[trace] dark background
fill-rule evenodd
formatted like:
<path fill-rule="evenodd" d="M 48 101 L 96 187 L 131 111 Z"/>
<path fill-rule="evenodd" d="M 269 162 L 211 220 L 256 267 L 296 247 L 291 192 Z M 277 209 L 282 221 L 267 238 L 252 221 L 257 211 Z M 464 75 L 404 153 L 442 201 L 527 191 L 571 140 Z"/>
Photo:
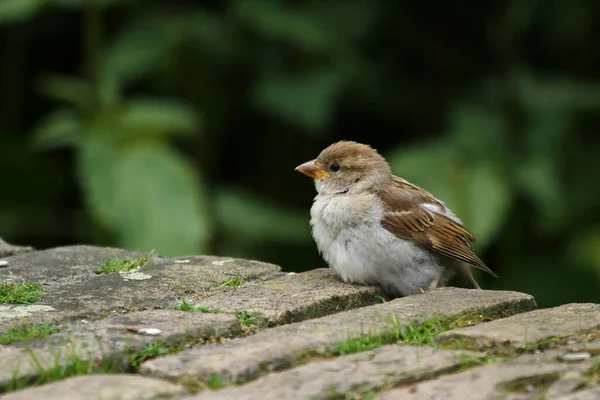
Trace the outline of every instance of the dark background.
<path fill-rule="evenodd" d="M 388 158 L 395 173 L 422 186 L 447 203 L 479 240 L 473 249 L 500 276 L 499 280 L 477 273 L 483 288 L 520 290 L 534 294 L 540 306 L 600 300 L 600 117 L 600 59 L 598 55 L 600 2 L 580 0 L 556 1 L 328 1 L 38 0 L 0 0 L 0 237 L 17 244 L 28 244 L 39 248 L 78 243 L 118 246 L 172 256 L 199 253 L 244 257 L 276 263 L 291 272 L 325 266 L 312 240 L 308 223 L 314 188 L 310 180 L 294 171 L 296 165 L 316 157 L 321 149 L 338 139 L 368 142 Z"/>

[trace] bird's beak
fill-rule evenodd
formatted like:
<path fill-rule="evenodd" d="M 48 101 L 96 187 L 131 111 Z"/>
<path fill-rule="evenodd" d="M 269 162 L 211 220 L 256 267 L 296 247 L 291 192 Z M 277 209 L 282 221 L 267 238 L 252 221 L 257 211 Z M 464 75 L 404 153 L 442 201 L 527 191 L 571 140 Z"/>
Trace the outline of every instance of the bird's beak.
<path fill-rule="evenodd" d="M 330 177 L 330 174 L 318 166 L 316 160 L 312 160 L 302 164 L 295 168 L 295 170 L 301 173 L 314 179 L 321 179 L 325 178 Z"/>

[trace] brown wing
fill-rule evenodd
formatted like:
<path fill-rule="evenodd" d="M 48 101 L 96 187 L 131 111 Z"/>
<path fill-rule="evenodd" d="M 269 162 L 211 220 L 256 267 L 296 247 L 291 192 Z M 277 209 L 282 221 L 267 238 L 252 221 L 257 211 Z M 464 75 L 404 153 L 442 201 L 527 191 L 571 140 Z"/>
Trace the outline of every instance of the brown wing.
<path fill-rule="evenodd" d="M 383 227 L 398 237 L 418 244 L 448 257 L 468 263 L 496 277 L 492 271 L 470 250 L 469 246 L 475 242 L 474 236 L 458 222 L 443 214 L 446 209 L 444 205 L 423 189 L 404 180 L 394 176 L 394 185 L 379 192 L 381 198 L 388 208 L 381 223 Z M 436 212 L 423 206 L 423 204 L 430 204 L 439 207 L 441 212 Z"/>

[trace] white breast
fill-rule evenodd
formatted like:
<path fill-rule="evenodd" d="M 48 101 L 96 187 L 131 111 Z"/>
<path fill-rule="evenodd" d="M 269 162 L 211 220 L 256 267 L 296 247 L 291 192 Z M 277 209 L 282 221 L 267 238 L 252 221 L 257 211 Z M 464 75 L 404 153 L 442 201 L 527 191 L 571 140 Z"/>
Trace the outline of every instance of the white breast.
<path fill-rule="evenodd" d="M 429 252 L 414 244 L 396 237 L 381 226 L 384 207 L 370 194 L 360 194 L 361 197 L 353 196 L 350 204 L 350 197 L 342 194 L 324 195 L 319 194 L 315 198 L 311 211 L 311 223 L 313 236 L 320 252 L 328 265 L 336 271 L 344 281 L 362 284 L 376 284 L 401 295 L 415 294 L 421 289 L 426 289 L 429 284 L 439 273 L 441 268 Z"/>

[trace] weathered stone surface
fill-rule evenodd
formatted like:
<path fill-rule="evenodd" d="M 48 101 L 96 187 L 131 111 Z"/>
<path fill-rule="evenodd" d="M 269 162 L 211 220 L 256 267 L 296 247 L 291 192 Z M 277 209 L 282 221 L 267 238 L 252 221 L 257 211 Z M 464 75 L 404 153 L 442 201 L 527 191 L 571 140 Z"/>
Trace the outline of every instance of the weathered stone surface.
<path fill-rule="evenodd" d="M 568 347 L 567 345 L 564 352 L 576 353 L 574 352 L 585 352 L 589 353 L 593 356 L 600 356 L 600 339 L 595 339 L 597 340 L 592 340 L 581 343 L 578 342 L 570 343 L 569 344 L 567 340 Z M 596 332 L 591 335 L 595 336 L 599 333 Z M 584 334 L 584 340 L 586 339 Z"/>
<path fill-rule="evenodd" d="M 205 392 L 189 397 L 189 400 L 218 400 L 233 399 L 246 400 L 313 399 L 330 399 L 332 395 L 358 391 L 362 392 L 390 387 L 401 383 L 413 381 L 458 368 L 466 357 L 473 359 L 477 355 L 469 352 L 436 350 L 429 347 L 387 345 L 377 349 L 326 361 L 314 362 L 286 371 L 270 374 L 249 384 L 214 392 Z"/>
<path fill-rule="evenodd" d="M 546 399 L 550 400 L 554 400 L 572 393 L 585 388 L 588 382 L 580 371 L 571 371 L 566 373 L 559 379 L 550 385 L 550 386 L 546 392 Z"/>
<path fill-rule="evenodd" d="M 146 311 L 134 312 L 89 323 L 81 323 L 70 326 L 63 332 L 52 335 L 48 338 L 5 346 L 2 350 L 2 355 L 8 351 L 12 352 L 11 357 L 4 358 L 0 366 L 0 386 L 8 385 L 13 379 L 21 379 L 38 376 L 40 372 L 40 365 L 44 370 L 63 365 L 68 365 L 80 360 L 92 362 L 111 360 L 111 365 L 117 366 L 132 353 L 140 350 L 150 343 L 159 341 L 167 343 L 190 341 L 195 339 L 232 336 L 241 332 L 240 323 L 234 315 L 222 314 L 193 313 L 171 310 L 148 310 Z M 156 335 L 145 335 L 143 330 L 158 329 Z"/>
<path fill-rule="evenodd" d="M 380 298 L 384 293 L 380 288 L 373 286 L 350 285 L 342 282 L 331 269 L 318 269 L 298 274 L 293 274 L 259 284 L 244 287 L 237 290 L 231 290 L 200 299 L 193 299 L 196 304 L 218 309 L 222 312 L 232 312 L 243 310 L 249 314 L 258 313 L 262 315 L 269 326 L 301 321 L 382 302 Z"/>
<path fill-rule="evenodd" d="M 0 334 L 20 324 L 60 323 L 64 330 L 44 339 L 0 346 L 0 388 L 45 381 L 44 373 L 63 376 L 61 370 L 113 374 L 136 371 L 140 361 L 159 355 L 141 364 L 141 375 L 88 375 L 1 395 L 0 399 L 57 398 L 148 399 L 152 398 L 221 399 L 317 399 L 357 398 L 402 399 L 582 400 L 600 398 L 598 368 L 600 357 L 600 304 L 571 304 L 551 309 L 530 311 L 536 306 L 532 297 L 521 293 L 443 288 L 419 295 L 381 303 L 383 293 L 376 287 L 343 284 L 331 270 L 319 269 L 299 274 L 285 274 L 276 266 L 258 262 L 215 257 L 193 256 L 169 259 L 154 255 L 144 267 L 127 273 L 100 275 L 94 273 L 100 263 L 116 257 L 139 258 L 142 253 L 88 246 L 73 246 L 1 257 L 0 280 L 39 281 L 47 293 L 37 304 L 0 304 Z M 372 340 L 379 344 L 392 342 L 390 331 L 396 332 L 403 326 L 425 322 L 433 316 L 478 325 L 455 329 L 438 336 L 439 343 L 452 344 L 456 350 L 393 344 L 347 356 L 337 356 L 340 343 L 362 337 L 361 346 Z M 267 323 L 268 327 L 249 337 L 234 312 L 262 315 L 258 321 L 241 319 L 245 322 Z M 171 310 L 183 298 L 197 306 L 220 310 L 219 314 Z M 525 350 L 526 354 L 508 361 L 480 366 L 482 358 L 500 355 L 513 357 Z M 191 395 L 182 388 L 205 389 L 223 384 L 224 388 Z M 240 278 L 236 290 L 223 283 Z M 184 341 L 188 350 L 164 356 L 171 349 L 181 350 Z M 483 354 L 472 351 L 490 348 L 501 349 Z"/>
<path fill-rule="evenodd" d="M 185 351 L 178 354 L 148 361 L 142 365 L 141 372 L 148 375 L 188 381 L 198 380 L 205 381 L 215 374 L 221 376 L 223 380 L 236 382 L 257 377 L 266 370 L 276 370 L 298 361 L 308 354 L 322 354 L 328 352 L 332 346 L 345 340 L 392 329 L 399 324 L 404 324 L 424 322 L 434 316 L 447 317 L 470 313 L 480 313 L 492 318 L 499 318 L 534 309 L 536 304 L 531 296 L 515 292 L 471 290 L 452 288 L 442 288 L 423 295 L 412 296 L 316 319 L 282 326 L 266 330 L 253 335 L 216 346 L 211 345 Z"/>
<path fill-rule="evenodd" d="M 29 252 L 33 250 L 33 248 L 29 246 L 19 246 L 8 243 L 1 238 L 0 239 L 0 258 L 8 257 L 20 253 Z"/>
<path fill-rule="evenodd" d="M 600 399 L 600 386 L 595 387 L 584 390 L 565 396 L 555 399 L 558 400 L 596 400 Z"/>
<path fill-rule="evenodd" d="M 22 349 L 11 346 L 4 345 L 0 345 L 0 359 L 3 360 L 8 360 L 13 359 L 22 355 Z"/>
<path fill-rule="evenodd" d="M 278 266 L 253 261 L 205 256 L 193 256 L 174 259 L 167 259 L 155 256 L 140 270 L 124 274 L 119 273 L 100 275 L 94 273 L 100 263 L 111 259 L 117 256 L 121 258 L 138 258 L 144 254 L 115 249 L 87 246 L 69 246 L 8 257 L 8 267 L 0 269 L 0 280 L 31 281 L 42 283 L 46 294 L 36 306 L 52 307 L 26 311 L 30 324 L 53 323 L 69 320 L 83 319 L 151 308 L 171 308 L 185 294 L 210 291 L 239 272 L 247 283 L 258 282 L 283 275 Z M 0 314 L 0 332 L 5 332 L 23 314 L 22 305 L 6 305 Z"/>
<path fill-rule="evenodd" d="M 473 326 L 457 329 L 444 333 L 438 337 L 438 342 L 462 341 L 469 344 L 470 348 L 502 346 L 507 345 L 521 349 L 552 339 L 600 329 L 600 304 L 568 304 L 553 308 L 536 310 L 531 312 Z"/>
<path fill-rule="evenodd" d="M 33 399 L 56 400 L 88 400 L 92 399 L 113 400 L 141 400 L 162 399 L 185 394 L 185 390 L 179 386 L 162 380 L 132 375 L 117 374 L 119 375 L 93 375 L 73 377 L 66 380 L 31 388 L 0 396 L 0 400 L 28 400 Z"/>
<path fill-rule="evenodd" d="M 556 361 L 556 353 L 545 354 L 526 355 L 503 363 L 479 367 L 463 372 L 389 391 L 380 395 L 375 399 L 382 400 L 429 400 L 433 399 L 456 400 L 529 399 L 543 399 L 549 387 L 563 376 L 577 372 L 588 372 L 594 367 L 590 361 L 576 364 L 562 363 Z"/>
<path fill-rule="evenodd" d="M 55 311 L 54 307 L 46 305 L 34 304 L 24 304 L 22 305 L 12 304 L 10 305 L 0 305 L 0 319 L 5 321 L 10 320 L 30 317 L 39 313 L 48 313 L 50 314 Z"/>

